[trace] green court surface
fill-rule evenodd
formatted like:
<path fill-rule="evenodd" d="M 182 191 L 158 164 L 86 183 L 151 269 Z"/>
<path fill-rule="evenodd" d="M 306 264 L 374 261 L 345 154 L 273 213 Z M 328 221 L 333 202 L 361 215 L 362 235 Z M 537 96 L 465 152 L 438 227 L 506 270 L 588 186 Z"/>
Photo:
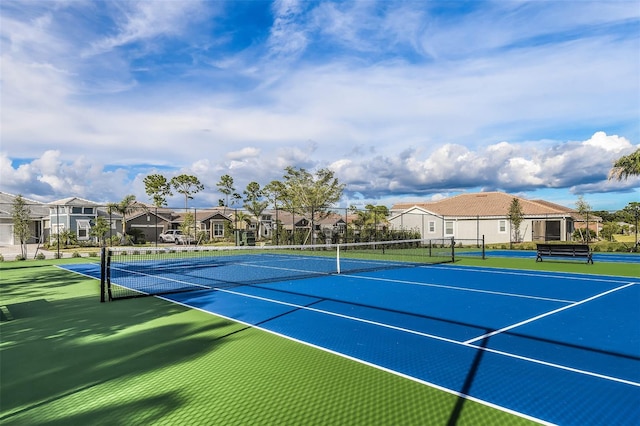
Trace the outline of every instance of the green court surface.
<path fill-rule="evenodd" d="M 59 269 L 54 265 L 65 260 L 0 264 L 0 381 L 0 424 L 94 425 L 203 424 L 261 424 L 474 425 L 525 424 L 530 422 L 515 415 L 349 359 L 238 323 L 151 297 L 100 304 L 98 281 Z M 610 274 L 605 265 L 537 264 L 530 261 L 525 264 L 533 268 L 578 268 L 585 272 Z M 458 264 L 520 267 L 519 261 L 494 260 L 488 261 L 463 259 Z M 627 265 L 616 265 L 617 275 L 624 275 Z"/>

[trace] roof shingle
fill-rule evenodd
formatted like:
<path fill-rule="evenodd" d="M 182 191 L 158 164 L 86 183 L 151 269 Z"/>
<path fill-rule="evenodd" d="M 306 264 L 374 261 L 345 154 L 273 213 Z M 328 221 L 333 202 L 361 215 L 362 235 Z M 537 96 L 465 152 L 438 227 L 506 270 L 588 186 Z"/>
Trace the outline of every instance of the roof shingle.
<path fill-rule="evenodd" d="M 439 215 L 446 216 L 503 216 L 507 215 L 511 204 L 514 198 L 519 200 L 524 215 L 566 215 L 575 213 L 575 210 L 549 202 L 535 200 L 529 200 L 519 197 L 501 192 L 479 192 L 481 193 L 462 194 L 437 201 L 417 203 L 398 203 L 393 206 L 392 210 L 398 212 L 416 206 Z"/>

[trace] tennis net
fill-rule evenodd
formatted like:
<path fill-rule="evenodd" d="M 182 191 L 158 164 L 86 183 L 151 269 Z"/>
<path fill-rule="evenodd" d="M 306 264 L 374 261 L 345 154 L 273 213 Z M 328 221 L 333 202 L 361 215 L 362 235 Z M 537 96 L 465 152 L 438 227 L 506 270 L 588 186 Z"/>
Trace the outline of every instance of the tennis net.
<path fill-rule="evenodd" d="M 102 253 L 101 268 L 101 301 L 152 295 L 159 295 L 187 291 L 226 288 L 243 285 L 256 285 L 280 281 L 309 278 L 321 276 L 449 262 L 454 261 L 455 244 L 452 239 L 431 240 L 415 239 L 410 240 L 358 243 L 292 246 L 177 247 L 149 248 L 105 248 Z"/>

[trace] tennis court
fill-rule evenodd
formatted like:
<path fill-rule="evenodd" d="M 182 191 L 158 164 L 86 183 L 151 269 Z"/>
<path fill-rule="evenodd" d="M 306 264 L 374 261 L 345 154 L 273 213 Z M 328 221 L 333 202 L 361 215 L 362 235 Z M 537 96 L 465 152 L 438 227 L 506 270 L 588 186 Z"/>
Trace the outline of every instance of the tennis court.
<path fill-rule="evenodd" d="M 187 283 L 215 288 L 164 295 L 167 300 L 227 318 L 391 372 L 400 376 L 459 396 L 459 411 L 467 400 L 473 400 L 539 422 L 553 424 L 637 424 L 640 418 L 640 289 L 638 280 L 623 277 L 524 271 L 445 265 L 391 264 L 385 268 L 363 269 L 337 274 L 306 274 L 294 277 L 258 279 L 263 271 L 301 271 L 308 259 L 302 256 L 272 255 L 255 261 L 229 262 L 183 270 L 168 268 L 159 273 L 139 270 L 129 274 L 122 267 L 113 279 L 115 284 L 132 287 L 146 275 L 180 285 Z M 68 269 L 91 276 L 99 275 L 98 265 L 66 265 Z"/>

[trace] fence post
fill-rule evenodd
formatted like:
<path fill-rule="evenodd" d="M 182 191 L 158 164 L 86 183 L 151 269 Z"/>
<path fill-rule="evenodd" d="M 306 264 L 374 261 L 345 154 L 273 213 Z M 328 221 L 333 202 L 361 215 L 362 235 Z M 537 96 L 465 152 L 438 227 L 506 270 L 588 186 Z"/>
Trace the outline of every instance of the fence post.
<path fill-rule="evenodd" d="M 452 262 L 455 262 L 455 241 L 454 237 L 451 237 L 451 252 Z"/>

